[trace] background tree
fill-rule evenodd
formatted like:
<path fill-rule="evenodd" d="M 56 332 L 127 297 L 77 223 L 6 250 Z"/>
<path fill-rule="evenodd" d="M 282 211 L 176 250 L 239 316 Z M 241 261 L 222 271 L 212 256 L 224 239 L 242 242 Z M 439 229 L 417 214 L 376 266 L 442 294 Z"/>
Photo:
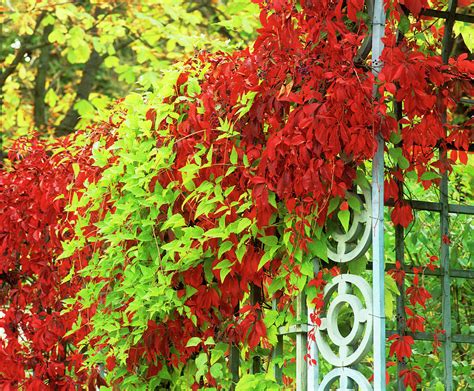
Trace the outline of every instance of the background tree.
<path fill-rule="evenodd" d="M 150 90 L 155 86 L 161 70 L 165 69 L 176 59 L 191 54 L 198 49 L 227 51 L 246 44 L 253 37 L 258 21 L 257 6 L 246 0 L 181 0 L 110 1 L 106 2 L 90 0 L 70 1 L 33 0 L 19 1 L 10 0 L 0 6 L 2 29 L 0 33 L 1 46 L 0 99 L 3 149 L 7 148 L 13 138 L 36 131 L 43 135 L 65 135 L 97 118 L 97 114 L 104 111 L 111 102 L 139 86 Z"/>

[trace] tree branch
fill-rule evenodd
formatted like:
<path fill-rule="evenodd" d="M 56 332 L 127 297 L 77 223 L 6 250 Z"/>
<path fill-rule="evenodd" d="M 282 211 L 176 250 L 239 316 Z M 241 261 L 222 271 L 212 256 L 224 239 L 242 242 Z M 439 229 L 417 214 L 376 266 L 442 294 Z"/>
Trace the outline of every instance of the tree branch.
<path fill-rule="evenodd" d="M 49 64 L 50 46 L 46 45 L 42 47 L 38 62 L 38 66 L 34 89 L 34 122 L 37 129 L 42 130 L 46 123 L 46 109 L 45 100 L 46 88 L 46 78 Z M 53 25 L 47 25 L 44 29 L 42 36 L 43 43 L 48 42 L 48 37 L 53 29 Z"/>
<path fill-rule="evenodd" d="M 33 33 L 27 36 L 21 41 L 21 45 L 17 52 L 15 57 L 11 64 L 6 67 L 3 71 L 0 71 L 0 115 L 2 112 L 4 96 L 3 93 L 3 88 L 9 76 L 15 71 L 17 67 L 23 60 L 29 48 L 28 46 L 31 42 L 44 17 L 46 16 L 46 12 L 42 12 L 38 17 Z"/>
<path fill-rule="evenodd" d="M 99 68 L 103 61 L 103 58 L 94 50 L 93 50 L 88 61 L 86 62 L 82 73 L 82 77 L 78 86 L 76 96 L 62 121 L 56 129 L 56 135 L 61 136 L 71 133 L 79 120 L 79 115 L 74 106 L 78 100 L 86 99 L 87 100 L 92 89 L 93 83 Z"/>
<path fill-rule="evenodd" d="M 5 83 L 8 77 L 15 71 L 17 67 L 23 60 L 24 56 L 27 52 L 29 48 L 27 46 L 32 40 L 35 35 L 38 28 L 41 22 L 46 15 L 43 11 L 38 17 L 34 30 L 32 34 L 27 36 L 21 41 L 21 45 L 17 52 L 16 56 L 10 65 L 6 67 L 4 71 L 0 72 L 0 91 L 2 90 Z"/>
<path fill-rule="evenodd" d="M 77 93 L 75 98 L 63 119 L 56 129 L 55 134 L 58 136 L 63 136 L 73 132 L 75 127 L 79 121 L 79 114 L 74 107 L 77 102 L 82 99 L 87 100 L 91 92 L 97 73 L 107 54 L 101 55 L 94 50 L 93 50 L 89 59 L 86 63 L 83 70 L 81 79 L 77 89 Z M 119 51 L 131 44 L 135 40 L 132 38 L 127 39 L 127 40 L 120 42 L 115 45 L 115 50 Z"/>

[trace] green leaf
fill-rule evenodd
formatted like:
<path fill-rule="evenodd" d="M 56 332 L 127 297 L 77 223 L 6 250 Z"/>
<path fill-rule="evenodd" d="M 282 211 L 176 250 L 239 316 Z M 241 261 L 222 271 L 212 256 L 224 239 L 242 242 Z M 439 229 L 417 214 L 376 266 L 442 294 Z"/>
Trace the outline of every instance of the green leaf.
<path fill-rule="evenodd" d="M 95 113 L 95 109 L 93 105 L 86 100 L 82 99 L 81 100 L 77 102 L 74 106 L 78 113 L 81 117 L 89 119 L 89 118 L 93 118 Z"/>
<path fill-rule="evenodd" d="M 218 360 L 224 356 L 229 346 L 229 345 L 225 343 L 219 342 L 219 344 L 218 342 L 213 350 L 212 348 L 210 364 L 212 365 L 218 361 Z"/>
<path fill-rule="evenodd" d="M 361 203 L 359 197 L 358 197 L 354 195 L 350 195 L 347 201 L 348 201 L 350 208 L 356 212 L 360 212 L 361 210 Z"/>
<path fill-rule="evenodd" d="M 403 156 L 402 149 L 398 147 L 393 147 L 395 148 L 389 148 L 389 155 L 396 161 Z"/>
<path fill-rule="evenodd" d="M 267 246 L 276 246 L 278 243 L 278 238 L 275 236 L 267 236 L 263 237 L 259 237 L 258 240 L 259 240 L 264 244 Z"/>
<path fill-rule="evenodd" d="M 357 176 L 354 182 L 356 184 L 361 188 L 366 189 L 370 188 L 370 185 L 364 172 L 360 169 L 358 169 L 356 174 Z"/>
<path fill-rule="evenodd" d="M 313 259 L 310 257 L 305 257 L 305 259 L 301 266 L 301 273 L 306 276 L 313 278 L 314 276 L 314 270 Z"/>
<path fill-rule="evenodd" d="M 208 337 L 204 343 L 206 345 L 214 345 L 215 343 L 215 342 L 214 338 L 210 336 L 211 337 Z"/>
<path fill-rule="evenodd" d="M 91 52 L 91 50 L 87 43 L 83 42 L 76 47 L 71 47 L 67 49 L 67 57 L 68 61 L 72 64 L 81 64 L 87 62 L 90 56 Z"/>
<path fill-rule="evenodd" d="M 241 262 L 246 252 L 246 245 L 244 244 L 238 246 L 236 252 L 236 256 L 239 262 Z"/>
<path fill-rule="evenodd" d="M 453 29 L 456 35 L 462 35 L 463 40 L 465 44 L 471 53 L 474 52 L 474 34 L 472 26 L 469 22 L 456 22 L 454 25 Z"/>
<path fill-rule="evenodd" d="M 197 337 L 193 337 L 189 339 L 186 345 L 186 347 L 194 347 L 198 345 L 202 342 L 201 338 Z"/>
<path fill-rule="evenodd" d="M 401 142 L 402 138 L 401 137 L 398 133 L 394 132 L 392 132 L 390 136 L 390 141 L 395 145 Z"/>
<path fill-rule="evenodd" d="M 232 267 L 234 263 L 227 259 L 225 259 L 219 263 L 213 268 L 219 270 L 220 268 L 220 274 L 221 282 L 223 282 L 224 281 L 226 276 L 230 273 Z"/>
<path fill-rule="evenodd" d="M 177 213 L 177 214 L 172 215 L 169 219 L 164 222 L 161 228 L 161 232 L 169 228 L 175 228 L 182 227 L 186 225 L 184 218 L 181 214 Z"/>
<path fill-rule="evenodd" d="M 268 292 L 270 296 L 279 290 L 283 289 L 286 285 L 285 279 L 282 277 L 278 277 L 274 278 L 268 288 Z"/>
<path fill-rule="evenodd" d="M 321 239 L 319 240 L 312 239 L 314 240 L 310 243 L 308 245 L 309 254 L 318 258 L 326 261 L 327 263 L 328 259 L 327 252 L 328 252 L 327 245 L 326 236 L 325 238 L 322 234 Z"/>
<path fill-rule="evenodd" d="M 409 31 L 410 27 L 410 22 L 408 17 L 404 15 L 403 14 L 400 18 L 400 22 L 399 23 L 398 28 L 402 34 L 406 34 Z"/>
<path fill-rule="evenodd" d="M 216 201 L 202 200 L 198 205 L 196 209 L 195 216 L 195 218 L 197 218 L 202 215 L 203 215 L 207 216 L 215 207 Z"/>
<path fill-rule="evenodd" d="M 196 359 L 195 361 L 197 369 L 202 371 L 203 370 L 205 371 L 207 368 L 207 357 L 205 353 L 200 353 Z"/>
<path fill-rule="evenodd" d="M 423 180 L 430 180 L 439 179 L 440 177 L 440 175 L 436 173 L 431 171 L 427 171 L 422 174 L 420 179 Z"/>
<path fill-rule="evenodd" d="M 275 310 L 266 310 L 265 313 L 264 322 L 267 328 L 268 328 L 276 323 L 275 322 L 279 314 L 279 312 Z"/>
<path fill-rule="evenodd" d="M 213 260 L 211 259 L 206 259 L 203 266 L 204 268 L 204 272 L 205 278 L 208 283 L 212 283 L 212 282 L 214 279 L 213 269 L 212 266 Z"/>
<path fill-rule="evenodd" d="M 260 270 L 265 264 L 271 260 L 272 260 L 274 251 L 267 251 L 262 257 L 258 265 L 257 271 L 258 270 Z"/>
<path fill-rule="evenodd" d="M 386 318 L 390 319 L 390 321 L 393 317 L 394 313 L 394 299 L 393 295 L 390 290 L 385 289 L 384 299 L 385 313 Z"/>
<path fill-rule="evenodd" d="M 330 200 L 328 208 L 328 212 L 326 213 L 330 214 L 337 208 L 340 202 L 340 201 L 339 197 L 335 197 Z"/>
<path fill-rule="evenodd" d="M 398 164 L 401 169 L 408 169 L 410 164 L 409 165 L 409 161 L 403 156 L 400 156 L 402 157 L 398 158 Z"/>
<path fill-rule="evenodd" d="M 79 164 L 75 162 L 76 163 L 72 163 L 73 173 L 74 171 L 74 176 L 76 179 L 80 171 L 80 166 Z"/>
<path fill-rule="evenodd" d="M 104 64 L 106 68 L 117 68 L 120 64 L 119 58 L 115 56 L 109 56 L 104 60 Z"/>
<path fill-rule="evenodd" d="M 240 220 L 237 227 L 237 231 L 234 233 L 240 233 L 250 226 L 252 224 L 251 220 L 245 217 Z"/>
<path fill-rule="evenodd" d="M 219 379 L 223 377 L 223 373 L 222 368 L 223 368 L 221 363 L 215 363 L 215 364 L 211 366 L 210 371 L 211 375 L 216 379 Z"/>
<path fill-rule="evenodd" d="M 401 294 L 399 292 L 399 289 L 396 283 L 396 282 L 391 275 L 386 274 L 384 279 L 385 287 L 386 289 L 390 290 L 393 294 L 397 295 Z"/>
<path fill-rule="evenodd" d="M 49 35 L 48 38 L 49 42 L 53 43 L 56 42 L 61 45 L 65 43 L 66 41 L 66 36 L 63 31 L 59 28 L 55 28 Z"/>
<path fill-rule="evenodd" d="M 238 154 L 235 148 L 236 147 L 233 147 L 230 155 L 229 159 L 231 163 L 231 164 L 236 165 L 238 160 Z"/>
<path fill-rule="evenodd" d="M 353 260 L 348 263 L 348 267 L 351 274 L 361 275 L 366 269 L 366 268 L 368 261 L 367 257 L 363 256 L 359 258 L 354 260 Z"/>
<path fill-rule="evenodd" d="M 348 210 L 342 210 L 338 212 L 338 218 L 341 223 L 342 226 L 346 233 L 348 231 L 350 218 L 350 211 Z"/>
<path fill-rule="evenodd" d="M 221 258 L 224 253 L 225 253 L 233 247 L 233 243 L 229 241 L 225 241 L 220 245 L 218 253 L 218 258 Z"/>
<path fill-rule="evenodd" d="M 188 92 L 191 96 L 196 95 L 201 93 L 201 88 L 199 82 L 196 78 L 189 78 L 188 83 Z"/>

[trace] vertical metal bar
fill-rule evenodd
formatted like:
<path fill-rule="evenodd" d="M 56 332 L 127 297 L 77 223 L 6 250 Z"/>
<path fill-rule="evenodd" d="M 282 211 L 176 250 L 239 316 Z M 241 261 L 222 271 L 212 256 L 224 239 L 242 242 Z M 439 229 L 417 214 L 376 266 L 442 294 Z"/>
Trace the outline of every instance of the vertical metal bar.
<path fill-rule="evenodd" d="M 453 385 L 452 350 L 451 302 L 449 268 L 450 264 L 449 255 L 449 246 L 446 239 L 449 234 L 448 194 L 448 180 L 447 173 L 443 173 L 441 181 L 440 190 L 441 211 L 440 216 L 441 246 L 441 260 L 442 286 L 442 316 L 443 314 L 442 324 L 445 331 L 445 339 L 443 347 L 444 381 L 445 391 L 453 391 Z"/>
<path fill-rule="evenodd" d="M 385 382 L 386 361 L 385 356 L 385 345 L 386 341 L 385 334 L 384 293 L 384 143 L 381 135 L 377 133 L 377 150 L 373 160 L 372 175 L 372 212 L 373 210 L 372 223 L 373 269 L 373 307 L 374 327 L 373 331 L 374 355 L 374 389 L 380 391 L 385 391 L 386 387 Z M 372 21 L 372 61 L 373 73 L 376 78 L 382 67 L 382 63 L 379 59 L 383 49 L 382 37 L 384 36 L 385 22 L 385 16 L 383 0 L 374 0 L 374 13 Z M 374 86 L 374 97 L 376 94 L 376 86 Z"/>
<path fill-rule="evenodd" d="M 399 294 L 396 301 L 396 311 L 397 333 L 400 335 L 405 335 L 406 331 L 405 295 L 405 279 L 403 276 L 399 288 Z M 405 244 L 404 246 L 405 233 L 404 229 L 400 224 L 395 227 L 395 253 L 396 259 L 400 264 L 400 269 L 405 270 Z M 400 374 L 406 367 L 406 360 L 398 361 L 397 359 L 397 391 L 405 391 L 406 389 Z M 395 101 L 395 111 L 397 122 L 400 123 L 400 121 L 403 117 L 403 107 L 402 102 Z M 398 199 L 402 200 L 404 195 L 403 183 L 396 178 L 396 183 L 398 187 Z M 397 34 L 397 44 L 403 39 L 403 34 L 399 28 Z M 399 142 L 396 147 L 403 147 L 403 141 Z M 401 133 L 401 124 L 398 129 Z M 396 84 L 398 89 L 400 87 Z"/>
<path fill-rule="evenodd" d="M 314 359 L 317 363 L 315 364 L 308 365 L 307 370 L 307 384 L 308 390 L 317 390 L 319 385 L 319 356 L 316 342 L 308 338 L 307 338 L 309 349 L 310 359 Z M 311 322 L 310 316 L 313 311 L 308 307 L 308 315 L 307 315 L 309 327 L 308 332 L 314 328 L 314 326 Z"/>
<path fill-rule="evenodd" d="M 397 333 L 400 335 L 405 335 L 406 331 L 405 297 L 404 278 L 399 288 L 400 293 L 397 297 L 396 309 L 397 325 Z M 399 225 L 395 227 L 395 248 L 396 260 L 400 262 L 401 269 L 404 270 L 405 265 L 404 260 L 404 228 Z M 399 373 L 406 368 L 406 361 L 397 361 L 397 391 L 405 391 L 405 387 Z M 398 184 L 401 193 L 404 193 L 401 189 L 402 183 Z"/>
<path fill-rule="evenodd" d="M 452 346 L 451 304 L 450 278 L 449 273 L 450 262 L 449 255 L 449 244 L 446 240 L 449 236 L 448 185 L 448 174 L 446 171 L 442 176 L 440 186 L 440 200 L 441 208 L 440 219 L 441 249 L 441 261 L 440 259 L 442 278 L 442 324 L 445 331 L 445 340 L 443 346 L 444 382 L 445 391 L 453 391 Z M 442 59 L 445 64 L 448 63 L 452 47 L 453 36 L 452 36 L 455 19 L 455 14 L 457 6 L 457 0 L 449 0 L 448 9 L 448 16 L 446 21 L 443 39 Z M 446 159 L 447 151 L 443 148 L 440 152 L 440 159 Z M 443 123 L 446 123 L 446 111 L 442 115 Z"/>
<path fill-rule="evenodd" d="M 232 343 L 231 346 L 229 358 L 229 368 L 231 373 L 232 379 L 232 383 L 230 389 L 230 391 L 234 391 L 237 383 L 238 383 L 239 379 L 240 361 L 240 352 L 238 346 Z M 240 306 L 239 303 L 235 309 L 235 312 L 238 312 Z"/>
<path fill-rule="evenodd" d="M 311 358 L 316 360 L 316 365 L 309 365 L 307 370 L 308 376 L 307 384 L 308 386 L 308 390 L 317 390 L 319 386 L 319 355 L 317 346 L 316 342 L 308 338 L 309 353 L 311 356 Z M 309 328 L 308 332 L 313 329 L 314 329 L 315 325 L 311 321 L 311 314 L 313 310 L 312 308 L 308 308 L 308 316 L 307 314 Z M 316 276 L 319 271 L 319 259 L 314 257 L 313 262 L 313 271 Z"/>
<path fill-rule="evenodd" d="M 278 333 L 277 339 L 277 343 L 274 349 L 272 354 L 272 358 L 274 361 L 278 358 L 282 358 L 283 356 L 283 336 L 279 334 Z M 281 385 L 282 383 L 282 369 L 280 365 L 276 364 L 274 366 L 274 370 L 275 378 L 276 382 Z M 273 310 L 277 310 L 277 300 L 273 298 L 272 304 L 272 308 Z"/>
<path fill-rule="evenodd" d="M 233 383 L 231 387 L 231 391 L 235 389 L 235 385 L 238 383 L 239 379 L 240 356 L 240 352 L 238 348 L 238 347 L 233 344 L 232 343 L 231 348 L 229 360 L 230 369 L 232 376 L 232 381 Z"/>
<path fill-rule="evenodd" d="M 296 311 L 298 326 L 297 325 L 296 342 L 296 391 L 307 391 L 307 363 L 305 359 L 307 352 L 307 336 L 306 332 L 303 332 L 306 324 L 307 313 L 306 302 L 306 298 L 304 293 L 300 293 L 297 298 L 296 305 Z"/>
<path fill-rule="evenodd" d="M 251 284 L 250 289 L 250 298 L 252 305 L 254 305 L 262 302 L 261 291 L 261 289 L 253 284 Z M 255 374 L 261 372 L 261 358 L 258 356 L 254 356 L 252 361 L 251 372 L 253 374 Z"/>
<path fill-rule="evenodd" d="M 445 27 L 444 32 L 442 44 L 442 58 L 444 63 L 448 63 L 448 62 L 452 48 L 453 38 L 453 30 L 454 24 L 456 20 L 456 11 L 458 0 L 449 0 L 448 8 L 447 11 L 448 15 L 446 19 Z"/>

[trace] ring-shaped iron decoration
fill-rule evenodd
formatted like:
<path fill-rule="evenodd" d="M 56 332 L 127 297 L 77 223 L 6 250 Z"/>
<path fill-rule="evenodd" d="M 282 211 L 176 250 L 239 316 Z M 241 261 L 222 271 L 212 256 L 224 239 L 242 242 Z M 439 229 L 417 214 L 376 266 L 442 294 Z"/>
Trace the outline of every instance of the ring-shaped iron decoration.
<path fill-rule="evenodd" d="M 319 387 L 319 391 L 329 391 L 334 388 L 330 386 L 339 378 L 339 387 L 336 389 L 339 391 L 353 391 L 354 389 L 353 384 L 355 383 L 358 387 L 358 391 L 372 391 L 372 388 L 370 384 L 363 374 L 353 369 L 349 368 L 335 368 L 327 374 L 323 379 Z"/>
<path fill-rule="evenodd" d="M 352 218 L 350 227 L 347 232 L 342 232 L 342 227 L 331 235 L 328 244 L 328 258 L 339 263 L 345 263 L 356 259 L 365 254 L 371 243 L 371 225 L 370 221 L 371 215 L 371 192 L 370 188 L 361 189 L 365 199 L 364 203 L 358 195 L 351 192 L 347 192 L 348 196 L 352 196 L 357 198 L 361 206 L 360 212 L 351 211 Z"/>
<path fill-rule="evenodd" d="M 324 300 L 325 304 L 321 317 L 321 325 L 315 329 L 315 336 L 318 349 L 323 358 L 332 365 L 338 367 L 342 367 L 354 365 L 361 361 L 370 350 L 372 341 L 372 329 L 373 320 L 371 315 L 372 311 L 372 291 L 370 285 L 361 277 L 348 274 L 343 274 L 336 277 L 325 287 L 324 294 Z M 347 336 L 343 336 L 339 330 L 338 319 L 341 310 L 346 303 L 352 309 L 354 320 L 352 328 Z M 359 290 L 365 303 L 362 303 L 358 296 L 352 293 L 355 289 Z M 336 353 L 329 343 L 329 341 L 338 348 Z M 332 301 L 330 299 L 337 290 L 337 295 Z"/>

